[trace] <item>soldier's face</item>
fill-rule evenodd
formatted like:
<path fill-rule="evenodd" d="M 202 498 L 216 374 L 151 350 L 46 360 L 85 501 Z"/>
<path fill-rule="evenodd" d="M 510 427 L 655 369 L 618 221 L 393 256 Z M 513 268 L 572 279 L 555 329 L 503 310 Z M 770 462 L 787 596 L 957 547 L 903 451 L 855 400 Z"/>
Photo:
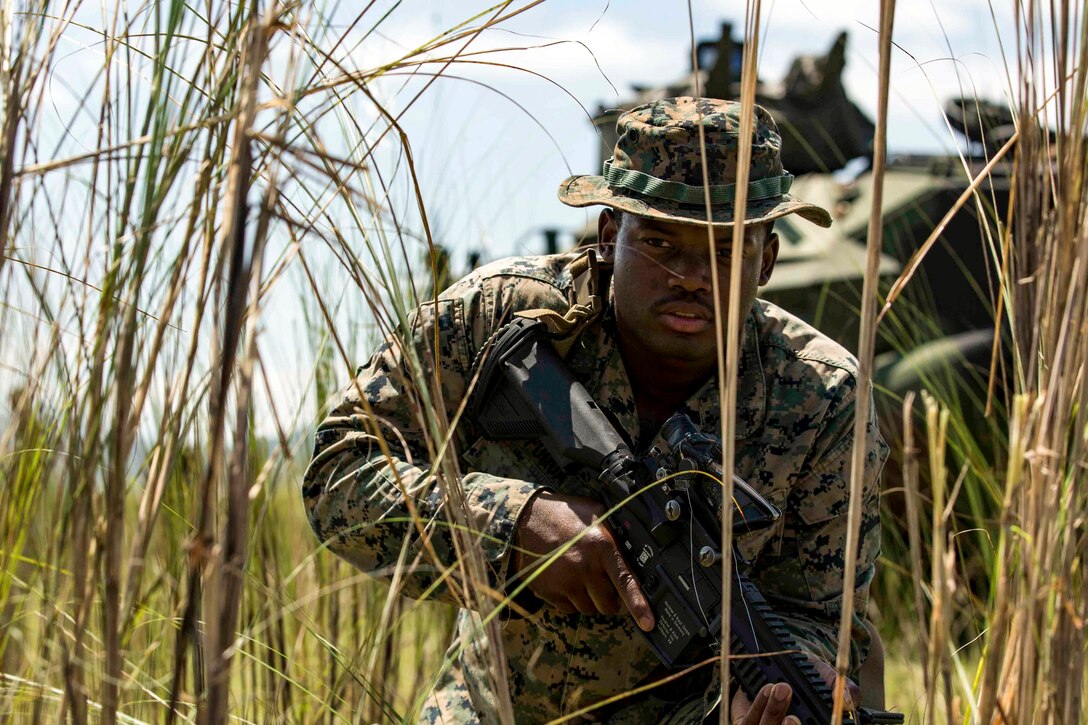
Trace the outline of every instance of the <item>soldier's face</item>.
<path fill-rule="evenodd" d="M 682 365 L 690 369 L 705 367 L 707 373 L 716 367 L 717 355 L 711 263 L 707 232 L 700 226 L 657 221 L 624 213 L 620 224 L 610 210 L 605 210 L 599 220 L 599 253 L 614 265 L 615 308 L 621 343 L 625 356 L 637 350 L 640 364 Z M 740 301 L 743 318 L 751 308 L 758 288 L 769 280 L 778 252 L 778 235 L 766 233 L 766 226 L 747 227 L 742 254 Z M 727 318 L 732 247 L 732 228 L 714 230 L 718 255 L 716 260 L 722 317 Z"/>

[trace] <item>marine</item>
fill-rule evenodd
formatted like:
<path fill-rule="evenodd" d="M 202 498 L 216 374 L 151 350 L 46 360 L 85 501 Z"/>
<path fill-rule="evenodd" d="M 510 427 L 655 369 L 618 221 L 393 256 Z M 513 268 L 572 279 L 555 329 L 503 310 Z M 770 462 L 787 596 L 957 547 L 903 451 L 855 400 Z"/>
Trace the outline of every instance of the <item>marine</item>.
<path fill-rule="evenodd" d="M 564 473 L 537 442 L 487 440 L 465 407 L 494 335 L 516 315 L 535 315 L 565 329 L 563 352 L 567 364 L 637 452 L 664 446 L 660 426 L 673 412 L 684 412 L 705 432 L 721 431 L 717 338 L 728 323 L 715 315 L 712 266 L 717 264 L 721 309 L 728 309 L 730 260 L 741 254 L 741 348 L 735 416 L 735 471 L 784 512 L 773 527 L 746 535 L 737 543 L 750 575 L 808 654 L 830 673 L 836 647 L 842 590 L 858 364 L 843 348 L 791 314 L 756 297 L 773 272 L 779 244 L 773 220 L 791 213 L 825 227 L 832 222 L 826 210 L 790 195 L 792 177 L 781 165 L 781 138 L 768 112 L 756 106 L 742 247 L 732 248 L 741 105 L 716 99 L 683 97 L 651 102 L 620 115 L 615 151 L 600 175 L 572 176 L 559 186 L 559 201 L 574 206 L 601 205 L 596 248 L 556 255 L 507 259 L 479 268 L 412 313 L 407 328 L 389 336 L 346 388 L 342 399 L 317 429 L 314 455 L 303 480 L 302 497 L 317 539 L 364 572 L 398 583 L 401 593 L 467 603 L 449 574 L 459 546 L 450 526 L 452 506 L 461 506 L 485 562 L 488 592 L 508 593 L 550 553 L 577 537 L 577 541 L 527 585 L 534 606 L 509 606 L 501 628 L 507 683 L 517 723 L 544 722 L 580 711 L 577 721 L 698 723 L 726 704 L 733 723 L 784 723 L 791 688 L 771 682 L 754 701 L 723 687 L 711 666 L 666 686 L 653 687 L 667 675 L 639 633 L 656 625 L 647 602 L 601 518 L 605 509 L 594 497 L 594 472 Z M 480 614 L 465 606 L 459 614 L 453 661 L 420 716 L 427 723 L 500 722 L 500 707 Z M 863 617 L 879 551 L 879 474 L 888 452 L 871 415 L 867 427 L 860 548 L 857 563 L 850 672 L 855 681 L 876 640 Z M 418 413 L 425 398 L 445 410 L 458 471 L 437 464 L 434 429 Z M 717 256 L 712 262 L 707 236 L 707 197 Z"/>

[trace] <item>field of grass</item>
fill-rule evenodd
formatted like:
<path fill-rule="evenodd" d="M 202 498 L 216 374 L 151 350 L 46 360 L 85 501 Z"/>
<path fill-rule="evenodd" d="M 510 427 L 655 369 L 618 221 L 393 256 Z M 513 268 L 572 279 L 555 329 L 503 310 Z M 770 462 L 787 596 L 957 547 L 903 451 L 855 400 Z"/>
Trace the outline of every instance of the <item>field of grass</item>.
<path fill-rule="evenodd" d="M 0 720 L 10 722 L 412 722 L 443 663 L 455 614 L 449 606 L 400 597 L 321 548 L 304 517 L 298 489 L 315 425 L 368 349 L 432 294 L 441 256 L 414 166 L 413 145 L 398 116 L 458 63 L 487 61 L 471 55 L 475 38 L 546 1 L 498 3 L 372 67 L 351 62 L 399 3 L 337 10 L 335 22 L 307 4 L 152 4 L 103 7 L 41 1 L 0 7 L 0 374 L 5 402 L 0 430 Z M 1082 6 L 1068 2 L 1019 5 L 1016 37 L 1003 38 L 1016 127 L 1002 152 L 1014 175 L 1007 209 L 989 203 L 986 168 L 959 204 L 976 209 L 990 267 L 981 288 L 992 306 L 998 363 L 980 377 L 990 400 L 964 398 L 946 384 L 964 374 L 953 366 L 880 414 L 906 417 L 893 455 L 903 510 L 890 530 L 872 614 L 888 640 L 887 702 L 916 722 L 1085 723 L 1085 537 L 1088 338 L 1088 153 L 1088 19 Z M 863 370 L 872 371 L 872 340 L 881 333 L 909 346 L 916 281 L 909 266 L 889 291 L 868 276 L 860 346 Z M 459 532 L 466 559 L 458 574 L 471 601 L 489 601 L 472 580 L 483 556 L 470 532 Z M 420 399 L 433 450 L 440 450 L 449 423 L 435 404 Z M 99 65 L 64 66 L 69 47 L 94 48 Z M 434 467 L 457 492 L 448 450 Z M 412 361 L 423 388 L 429 383 L 421 361 Z"/>

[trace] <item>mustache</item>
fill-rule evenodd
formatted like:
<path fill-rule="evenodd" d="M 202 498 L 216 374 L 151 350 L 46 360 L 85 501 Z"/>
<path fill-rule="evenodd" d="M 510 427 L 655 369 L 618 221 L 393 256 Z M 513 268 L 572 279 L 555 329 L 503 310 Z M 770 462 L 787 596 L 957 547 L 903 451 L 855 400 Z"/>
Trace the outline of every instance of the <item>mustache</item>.
<path fill-rule="evenodd" d="M 690 292 L 678 292 L 658 299 L 654 302 L 652 307 L 655 311 L 659 311 L 667 306 L 677 304 L 698 306 L 702 308 L 708 315 L 713 316 L 714 308 L 709 295 Z"/>

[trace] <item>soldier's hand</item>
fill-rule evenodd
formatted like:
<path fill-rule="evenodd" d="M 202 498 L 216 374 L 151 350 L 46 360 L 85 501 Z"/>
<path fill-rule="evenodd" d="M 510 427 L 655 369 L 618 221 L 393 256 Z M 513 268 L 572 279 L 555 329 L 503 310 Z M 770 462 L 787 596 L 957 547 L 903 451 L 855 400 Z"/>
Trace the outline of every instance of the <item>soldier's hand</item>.
<path fill-rule="evenodd" d="M 792 698 L 792 688 L 785 683 L 766 684 L 758 693 L 753 703 L 742 690 L 738 689 L 732 700 L 730 708 L 730 722 L 734 725 L 801 725 L 796 717 L 786 715 Z"/>
<path fill-rule="evenodd" d="M 732 700 L 730 708 L 730 722 L 735 725 L 801 725 L 795 716 L 786 716 L 792 697 L 792 689 L 787 683 L 771 683 L 761 688 L 753 703 L 742 690 L 738 689 Z M 826 662 L 812 658 L 812 662 L 829 687 L 835 688 L 836 670 Z M 853 681 L 847 680 L 845 710 L 849 711 L 854 709 L 861 701 L 860 689 Z"/>
<path fill-rule="evenodd" d="M 518 572 L 540 565 L 544 557 L 585 531 L 581 538 L 538 574 L 529 587 L 534 594 L 545 602 L 565 612 L 616 614 L 625 608 L 644 631 L 649 631 L 655 626 L 652 611 L 635 578 L 626 565 L 615 541 L 606 528 L 597 522 L 606 510 L 600 502 L 587 498 L 544 491 L 531 498 L 518 520 L 513 565 Z"/>

